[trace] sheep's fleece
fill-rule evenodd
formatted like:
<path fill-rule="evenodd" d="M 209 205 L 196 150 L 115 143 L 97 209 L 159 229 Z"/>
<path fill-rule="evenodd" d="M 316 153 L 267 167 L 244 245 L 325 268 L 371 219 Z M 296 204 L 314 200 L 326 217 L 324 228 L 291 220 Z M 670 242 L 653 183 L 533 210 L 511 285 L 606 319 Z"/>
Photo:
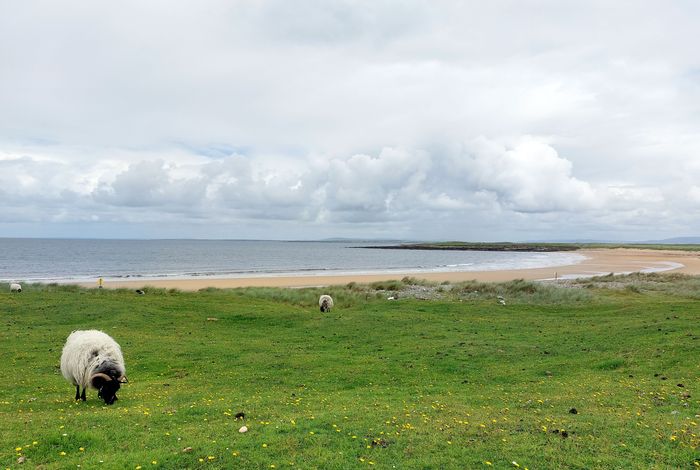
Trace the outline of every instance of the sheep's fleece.
<path fill-rule="evenodd" d="M 61 358 L 61 371 L 66 380 L 85 389 L 91 386 L 91 377 L 96 373 L 101 372 L 108 368 L 115 368 L 123 377 L 126 373 L 123 357 L 120 346 L 106 333 L 96 330 L 80 330 L 72 332 L 68 337 Z"/>

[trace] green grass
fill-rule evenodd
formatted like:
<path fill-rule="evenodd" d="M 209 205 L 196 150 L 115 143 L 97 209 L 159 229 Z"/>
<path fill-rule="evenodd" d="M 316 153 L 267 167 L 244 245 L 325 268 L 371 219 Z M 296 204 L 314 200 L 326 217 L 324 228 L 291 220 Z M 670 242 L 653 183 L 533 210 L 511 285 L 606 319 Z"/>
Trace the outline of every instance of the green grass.
<path fill-rule="evenodd" d="M 698 278 L 654 276 L 588 280 L 571 289 L 517 281 L 504 284 L 470 283 L 428 287 L 440 294 L 437 300 L 411 299 L 412 280 L 363 286 L 354 284 L 329 289 L 337 305 L 329 315 L 317 311 L 318 289 L 274 289 L 208 290 L 195 293 L 150 289 L 142 297 L 127 290 L 91 290 L 74 287 L 28 285 L 21 294 L 0 293 L 0 468 L 202 468 L 461 468 L 531 468 L 693 468 L 700 457 L 700 360 L 700 312 Z M 113 336 L 123 347 L 130 383 L 124 386 L 114 407 L 104 406 L 92 390 L 86 403 L 73 402 L 74 389 L 57 370 L 63 341 L 73 329 L 99 328 Z M 398 301 L 385 300 L 392 292 L 400 292 Z M 237 431 L 244 423 L 250 430 L 243 435 Z M 246 414 L 244 421 L 233 418 L 238 411 Z M 506 306 L 497 305 L 498 295 L 505 297 Z"/>

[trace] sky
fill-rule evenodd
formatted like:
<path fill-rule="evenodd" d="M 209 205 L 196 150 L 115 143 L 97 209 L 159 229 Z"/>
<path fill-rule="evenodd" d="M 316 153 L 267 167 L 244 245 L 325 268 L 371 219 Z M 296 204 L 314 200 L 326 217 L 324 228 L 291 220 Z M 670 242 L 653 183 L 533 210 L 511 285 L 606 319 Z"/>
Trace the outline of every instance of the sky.
<path fill-rule="evenodd" d="M 700 1 L 646 1 L 386 1 L 285 0 L 267 1 L 22 1 L 0 0 L 0 237 L 201 238 L 322 239 L 336 237 L 429 240 L 501 241 L 546 240 L 647 240 L 700 234 Z"/>

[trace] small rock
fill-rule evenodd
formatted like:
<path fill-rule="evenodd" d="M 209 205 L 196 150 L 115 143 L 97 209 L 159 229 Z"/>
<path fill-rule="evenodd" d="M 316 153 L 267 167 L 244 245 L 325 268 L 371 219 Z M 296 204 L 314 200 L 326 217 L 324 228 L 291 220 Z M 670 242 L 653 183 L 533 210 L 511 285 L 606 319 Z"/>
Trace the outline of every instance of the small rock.
<path fill-rule="evenodd" d="M 248 430 L 247 426 L 243 425 L 245 426 L 243 426 L 239 429 L 239 433 L 246 433 Z"/>
<path fill-rule="evenodd" d="M 570 414 L 578 414 L 578 412 L 576 408 L 571 408 L 569 411 Z"/>
<path fill-rule="evenodd" d="M 209 317 L 208 316 L 207 321 L 218 321 L 218 318 L 214 317 Z"/>
<path fill-rule="evenodd" d="M 21 464 L 25 463 L 26 459 L 26 457 L 24 456 L 20 456 L 17 460 L 17 464 Z"/>
<path fill-rule="evenodd" d="M 395 297 L 391 296 L 386 299 L 390 301 L 396 300 L 395 299 Z"/>
<path fill-rule="evenodd" d="M 191 447 L 186 447 L 182 449 L 183 454 L 184 453 L 188 453 L 193 451 L 193 448 Z"/>

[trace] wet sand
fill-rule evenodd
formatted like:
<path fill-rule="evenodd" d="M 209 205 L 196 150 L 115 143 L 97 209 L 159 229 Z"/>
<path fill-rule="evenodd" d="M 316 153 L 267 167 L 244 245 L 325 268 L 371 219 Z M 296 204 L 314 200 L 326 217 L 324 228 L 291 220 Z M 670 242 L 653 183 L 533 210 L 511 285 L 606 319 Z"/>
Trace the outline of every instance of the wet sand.
<path fill-rule="evenodd" d="M 192 279 L 123 280 L 117 281 L 105 280 L 104 288 L 140 288 L 146 286 L 165 288 L 174 288 L 186 291 L 195 291 L 206 287 L 224 288 L 249 287 L 253 286 L 268 287 L 310 287 L 346 284 L 350 282 L 365 283 L 386 280 L 399 280 L 406 276 L 440 282 L 445 281 L 455 282 L 471 280 L 490 282 L 499 282 L 517 279 L 538 280 L 567 277 L 580 277 L 613 273 L 624 273 L 665 269 L 676 264 L 684 266 L 676 267 L 666 272 L 677 272 L 696 275 L 700 273 L 700 253 L 692 252 L 632 249 L 598 249 L 576 251 L 587 259 L 577 264 L 556 267 L 494 271 L 446 272 L 417 273 L 413 272 L 378 274 L 336 275 L 319 275 L 234 278 L 217 278 L 211 277 Z M 95 287 L 96 283 L 82 284 L 89 287 Z"/>

